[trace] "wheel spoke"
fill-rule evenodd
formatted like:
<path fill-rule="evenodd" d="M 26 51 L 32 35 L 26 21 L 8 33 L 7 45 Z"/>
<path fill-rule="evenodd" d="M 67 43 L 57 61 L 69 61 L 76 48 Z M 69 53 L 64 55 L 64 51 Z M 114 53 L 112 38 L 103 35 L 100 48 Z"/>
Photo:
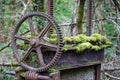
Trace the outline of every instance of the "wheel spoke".
<path fill-rule="evenodd" d="M 29 17 L 28 20 L 31 33 L 33 36 L 35 33 L 35 31 L 32 20 L 32 17 Z"/>
<path fill-rule="evenodd" d="M 52 24 L 51 23 L 47 23 L 47 24 L 43 29 L 38 36 L 39 39 L 41 40 L 46 33 L 50 28 Z"/>
<path fill-rule="evenodd" d="M 23 56 L 21 60 L 22 61 L 26 59 L 30 54 L 30 52 L 31 52 L 33 47 L 31 45 L 30 47 Z"/>
<path fill-rule="evenodd" d="M 39 61 L 40 66 L 43 66 L 41 67 L 45 66 L 45 63 L 43 59 L 43 55 L 40 48 L 42 47 L 37 47 L 36 49 Z"/>
<path fill-rule="evenodd" d="M 50 49 L 54 51 L 56 51 L 57 50 L 57 46 L 52 44 L 43 42 L 39 42 L 39 44 L 46 48 Z"/>
<path fill-rule="evenodd" d="M 26 39 L 27 38 L 17 35 L 15 35 L 15 38 L 18 39 L 22 40 L 28 43 L 30 42 L 30 41 Z"/>

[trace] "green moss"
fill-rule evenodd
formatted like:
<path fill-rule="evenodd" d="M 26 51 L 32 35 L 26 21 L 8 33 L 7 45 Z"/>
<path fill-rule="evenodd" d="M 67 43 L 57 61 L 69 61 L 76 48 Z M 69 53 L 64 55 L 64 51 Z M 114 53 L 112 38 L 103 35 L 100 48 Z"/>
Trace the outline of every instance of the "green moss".
<path fill-rule="evenodd" d="M 31 52 L 29 56 L 24 60 L 24 63 L 26 63 L 32 67 L 36 67 L 35 68 L 39 67 L 39 63 L 38 58 L 36 54 L 36 52 Z"/>
<path fill-rule="evenodd" d="M 24 44 L 24 41 L 21 41 L 17 42 L 17 45 L 22 46 L 24 46 L 25 42 Z"/>
<path fill-rule="evenodd" d="M 101 49 L 107 48 L 109 46 L 107 45 L 101 45 L 101 47 L 100 45 Z"/>
<path fill-rule="evenodd" d="M 57 38 L 52 38 L 54 39 L 49 39 L 49 42 L 53 44 L 57 44 L 58 43 Z"/>
<path fill-rule="evenodd" d="M 48 71 L 50 73 L 57 72 L 58 70 L 56 68 L 52 67 L 53 68 L 49 68 Z"/>
<path fill-rule="evenodd" d="M 17 72 L 21 71 L 22 70 L 21 67 L 16 67 L 15 70 Z"/>
<path fill-rule="evenodd" d="M 81 40 L 82 42 L 86 42 L 87 40 L 87 36 L 83 34 L 79 34 L 81 35 L 77 35 Z"/>
<path fill-rule="evenodd" d="M 96 42 L 98 40 L 96 38 L 91 36 L 92 37 L 87 37 L 87 41 L 90 42 Z"/>
<path fill-rule="evenodd" d="M 26 38 L 29 39 L 31 38 L 31 35 L 26 35 Z"/>
<path fill-rule="evenodd" d="M 79 36 L 73 36 L 69 38 L 71 39 L 73 43 L 80 43 L 81 42 L 81 38 L 80 40 Z"/>
<path fill-rule="evenodd" d="M 23 72 L 21 73 L 20 74 L 21 77 L 25 77 L 25 72 Z"/>
<path fill-rule="evenodd" d="M 91 49 L 97 51 L 101 49 L 99 46 L 92 46 Z"/>
<path fill-rule="evenodd" d="M 64 45 L 62 49 L 62 51 L 66 51 L 73 48 L 73 46 L 71 45 Z"/>
<path fill-rule="evenodd" d="M 83 34 L 75 36 L 73 38 L 74 43 L 79 43 L 86 42 L 87 38 L 87 36 Z"/>
<path fill-rule="evenodd" d="M 97 45 L 103 45 L 107 43 L 108 42 L 109 42 L 107 38 L 107 37 L 101 35 L 97 33 L 94 34 L 93 33 L 91 37 L 95 38 L 97 40 L 95 41 Z M 111 45 L 111 44 L 110 43 L 110 45 Z"/>
<path fill-rule="evenodd" d="M 18 43 L 17 41 L 17 47 L 22 50 L 27 50 L 29 48 L 29 44 L 27 44 L 23 41 L 19 41 Z"/>
<path fill-rule="evenodd" d="M 76 50 L 80 52 L 80 51 L 84 51 L 86 49 L 90 49 L 92 47 L 91 43 L 87 42 L 83 42 L 85 43 L 78 44 L 75 48 Z"/>
<path fill-rule="evenodd" d="M 12 65 L 16 65 L 20 64 L 16 61 L 12 62 Z"/>
<path fill-rule="evenodd" d="M 104 44 L 111 46 L 113 44 L 111 42 L 107 42 Z"/>
<path fill-rule="evenodd" d="M 49 36 L 51 37 L 49 38 L 57 38 L 57 34 L 53 34 Z"/>
<path fill-rule="evenodd" d="M 111 46 L 112 44 L 112 43 L 108 41 L 107 37 L 101 35 L 97 33 L 93 34 L 91 36 L 87 36 L 83 34 L 77 35 L 77 36 L 63 37 L 63 41 L 64 45 L 62 49 L 64 51 L 66 51 L 70 49 L 73 49 L 79 52 L 82 51 L 86 50 L 87 49 L 91 49 L 97 51 Z M 57 39 L 56 41 L 55 35 L 52 35 L 52 39 L 51 37 L 47 42 L 49 42 L 53 44 L 57 44 Z"/>
<path fill-rule="evenodd" d="M 63 43 L 72 43 L 72 41 L 71 37 L 64 37 L 63 39 Z"/>

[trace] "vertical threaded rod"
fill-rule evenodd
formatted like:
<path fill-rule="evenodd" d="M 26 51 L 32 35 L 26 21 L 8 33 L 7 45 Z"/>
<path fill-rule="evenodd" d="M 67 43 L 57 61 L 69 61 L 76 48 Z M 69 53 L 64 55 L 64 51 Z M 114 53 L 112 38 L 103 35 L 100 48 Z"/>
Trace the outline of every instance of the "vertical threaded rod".
<path fill-rule="evenodd" d="M 88 4 L 87 13 L 87 30 L 86 28 L 87 32 L 87 35 L 90 36 L 92 32 L 91 28 L 92 30 L 92 0 L 88 0 L 87 4 L 88 2 L 87 6 Z"/>

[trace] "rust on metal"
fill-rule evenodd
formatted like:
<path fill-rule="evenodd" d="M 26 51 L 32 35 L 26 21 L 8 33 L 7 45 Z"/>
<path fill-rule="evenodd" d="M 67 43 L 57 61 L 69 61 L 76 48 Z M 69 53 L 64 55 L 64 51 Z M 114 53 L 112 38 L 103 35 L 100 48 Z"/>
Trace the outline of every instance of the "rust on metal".
<path fill-rule="evenodd" d="M 101 80 L 100 76 L 101 70 L 101 64 L 96 65 L 94 66 L 95 70 L 95 75 L 94 73 L 95 79 L 96 80 Z"/>
<path fill-rule="evenodd" d="M 60 77 L 60 72 L 59 71 L 50 73 L 51 74 L 46 75 L 42 75 L 38 73 L 30 71 L 27 71 L 25 74 L 25 80 L 61 80 Z"/>
<path fill-rule="evenodd" d="M 25 80 L 50 80 L 50 77 L 48 76 L 39 75 L 38 73 L 30 71 L 27 71 L 25 74 Z"/>
<path fill-rule="evenodd" d="M 12 46 L 14 55 L 16 59 L 22 68 L 24 68 L 24 69 L 29 71 L 30 69 L 30 71 L 41 72 L 45 71 L 55 64 L 59 59 L 61 55 L 62 51 L 61 53 L 61 48 L 63 44 L 62 43 L 62 36 L 60 28 L 56 22 L 54 21 L 52 17 L 48 15 L 41 12 L 42 13 L 38 12 L 34 12 L 26 15 L 22 18 L 20 20 L 17 24 L 15 29 L 12 35 Z M 46 20 L 50 22 L 47 22 L 51 24 L 50 25 L 48 24 L 44 27 L 42 31 L 36 36 L 35 34 L 34 36 L 35 32 L 35 28 L 33 24 L 32 19 L 35 15 L 36 16 L 42 17 L 46 19 L 48 19 Z M 58 44 L 56 45 L 52 45 L 54 44 L 47 43 L 43 41 L 43 38 L 50 28 L 52 24 L 53 29 L 54 28 L 55 28 L 57 36 L 58 42 Z M 37 68 L 32 67 L 23 62 L 30 54 L 33 50 L 35 50 L 37 54 L 39 63 L 40 63 L 40 66 Z M 31 33 L 32 39 L 27 39 L 24 37 L 20 35 L 17 34 L 20 32 L 18 32 L 21 26 L 21 25 L 25 20 L 29 20 L 29 25 L 28 29 L 29 28 Z M 41 51 L 41 47 L 48 48 L 52 48 L 56 51 L 55 52 L 53 59 L 52 58 L 50 62 L 46 64 L 44 61 L 44 59 L 42 55 L 45 54 Z M 25 43 L 30 44 L 30 47 L 29 48 L 23 56 L 22 59 L 18 54 L 17 45 L 16 41 L 17 39 L 20 40 L 24 41 Z"/>
<path fill-rule="evenodd" d="M 99 64 L 101 64 L 101 62 L 103 59 L 104 50 L 97 51 L 87 50 L 83 52 L 78 52 L 78 53 L 74 50 L 69 50 L 65 52 L 62 52 L 61 58 L 60 59 L 55 66 L 58 70 L 67 69 L 71 69 L 79 67 L 93 66 Z M 54 55 L 54 53 L 49 51 L 45 53 L 44 52 L 44 57 L 47 63 L 48 62 L 49 62 Z"/>
<path fill-rule="evenodd" d="M 54 5 L 52 4 L 54 4 L 53 0 L 48 0 L 47 4 L 48 2 L 48 10 L 47 10 L 49 15 L 53 17 L 54 15 Z M 53 30 L 54 29 L 50 28 L 49 33 L 52 34 L 53 34 Z"/>
<path fill-rule="evenodd" d="M 54 12 L 53 5 L 54 7 L 53 3 L 53 0 L 48 0 L 48 14 L 52 16 L 53 18 Z"/>
<path fill-rule="evenodd" d="M 65 77 L 60 75 L 60 70 L 62 74 L 63 73 L 66 71 L 73 70 L 77 70 L 84 67 L 94 67 L 94 74 L 95 80 L 100 80 L 100 75 L 101 61 L 103 60 L 103 56 L 104 50 L 96 51 L 89 50 L 82 52 L 77 53 L 77 52 L 73 50 L 69 50 L 65 52 L 62 52 L 61 49 L 63 45 L 62 42 L 62 36 L 60 28 L 57 23 L 53 20 L 54 11 L 53 6 L 53 0 L 48 0 L 48 15 L 41 12 L 34 12 L 26 15 L 22 18 L 20 20 L 17 24 L 15 29 L 12 35 L 12 41 L 13 53 L 20 66 L 26 71 L 25 74 L 25 80 L 67 80 L 62 77 Z M 36 30 L 32 20 L 34 16 L 38 16 L 47 19 L 47 23 L 37 36 L 36 35 Z M 58 44 L 56 45 L 44 42 L 43 39 L 43 38 L 47 33 L 47 32 L 51 31 L 52 28 L 55 28 L 57 36 L 58 42 Z M 20 35 L 17 34 L 20 32 L 18 32 L 20 28 L 22 23 L 27 20 L 28 20 L 30 32 L 32 37 L 32 39 L 27 39 L 24 37 Z M 89 36 L 91 35 L 92 19 L 92 0 L 88 0 L 87 20 L 87 35 Z M 38 68 L 32 67 L 24 62 L 34 49 L 35 52 L 36 50 L 36 54 L 38 58 L 39 66 Z M 21 40 L 30 45 L 30 46 L 27 51 L 23 54 L 22 58 L 18 55 L 19 53 L 17 49 L 17 44 L 16 39 Z M 53 67 L 57 68 L 58 72 L 49 73 L 45 74 L 40 74 L 43 72 L 44 72 L 54 65 L 55 63 L 57 64 Z M 66 79 L 73 80 L 73 78 L 70 79 L 71 76 L 68 76 L 70 77 Z M 43 48 L 47 50 L 43 51 L 42 50 Z M 9 74 L 13 74 L 11 73 L 9 72 Z M 75 78 L 78 80 L 80 79 Z M 16 74 L 15 72 L 14 74 Z"/>
<path fill-rule="evenodd" d="M 87 4 L 88 2 L 87 6 L 88 4 L 87 11 L 87 25 L 86 29 L 88 29 L 86 31 L 88 36 L 90 36 L 92 32 L 91 28 L 92 30 L 92 0 L 86 0 L 88 1 Z"/>
<path fill-rule="evenodd" d="M 50 80 L 61 80 L 60 77 L 60 71 L 55 71 L 57 72 L 50 73 L 50 74 L 49 77 L 50 75 Z"/>

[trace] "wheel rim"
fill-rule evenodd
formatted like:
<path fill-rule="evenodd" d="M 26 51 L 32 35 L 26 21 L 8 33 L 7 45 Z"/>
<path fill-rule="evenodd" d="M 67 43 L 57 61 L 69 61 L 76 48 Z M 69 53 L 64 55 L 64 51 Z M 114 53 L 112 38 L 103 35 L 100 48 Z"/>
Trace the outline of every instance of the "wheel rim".
<path fill-rule="evenodd" d="M 37 72 L 41 72 L 46 70 L 55 64 L 59 59 L 61 55 L 62 39 L 62 37 L 61 32 L 59 27 L 56 23 L 49 15 L 43 13 L 35 12 L 34 13 L 28 14 L 22 18 L 20 20 L 17 24 L 14 31 L 13 30 L 12 40 L 13 38 L 12 42 L 12 46 L 14 55 L 19 64 L 26 70 L 29 70 Z M 47 25 L 49 25 L 49 27 L 47 26 L 46 26 L 42 29 L 41 33 L 37 35 L 37 38 L 35 38 L 29 39 L 31 40 L 25 39 L 25 38 L 18 35 L 19 30 L 23 22 L 27 20 L 28 18 L 30 31 L 31 33 L 31 37 L 32 35 L 34 38 L 35 33 L 35 31 L 32 23 L 32 19 L 30 19 L 34 16 L 40 16 L 48 20 Z M 28 65 L 22 62 L 19 55 L 18 55 L 19 53 L 17 49 L 17 39 L 23 40 L 26 43 L 30 44 L 30 46 L 26 53 L 24 54 L 23 59 L 29 56 L 29 55 L 33 50 L 34 49 L 37 53 L 40 64 L 41 65 L 43 66 L 36 68 L 35 68 Z M 42 42 L 43 36 L 45 36 L 46 32 L 48 31 L 51 25 L 52 26 L 55 28 L 57 34 L 58 42 L 57 46 L 51 44 L 51 46 L 49 43 L 49 45 L 45 43 Z M 41 55 L 43 55 L 41 51 L 41 47 L 44 46 L 54 48 L 56 49 L 56 52 L 54 57 L 48 64 L 44 64 L 43 56 Z"/>

